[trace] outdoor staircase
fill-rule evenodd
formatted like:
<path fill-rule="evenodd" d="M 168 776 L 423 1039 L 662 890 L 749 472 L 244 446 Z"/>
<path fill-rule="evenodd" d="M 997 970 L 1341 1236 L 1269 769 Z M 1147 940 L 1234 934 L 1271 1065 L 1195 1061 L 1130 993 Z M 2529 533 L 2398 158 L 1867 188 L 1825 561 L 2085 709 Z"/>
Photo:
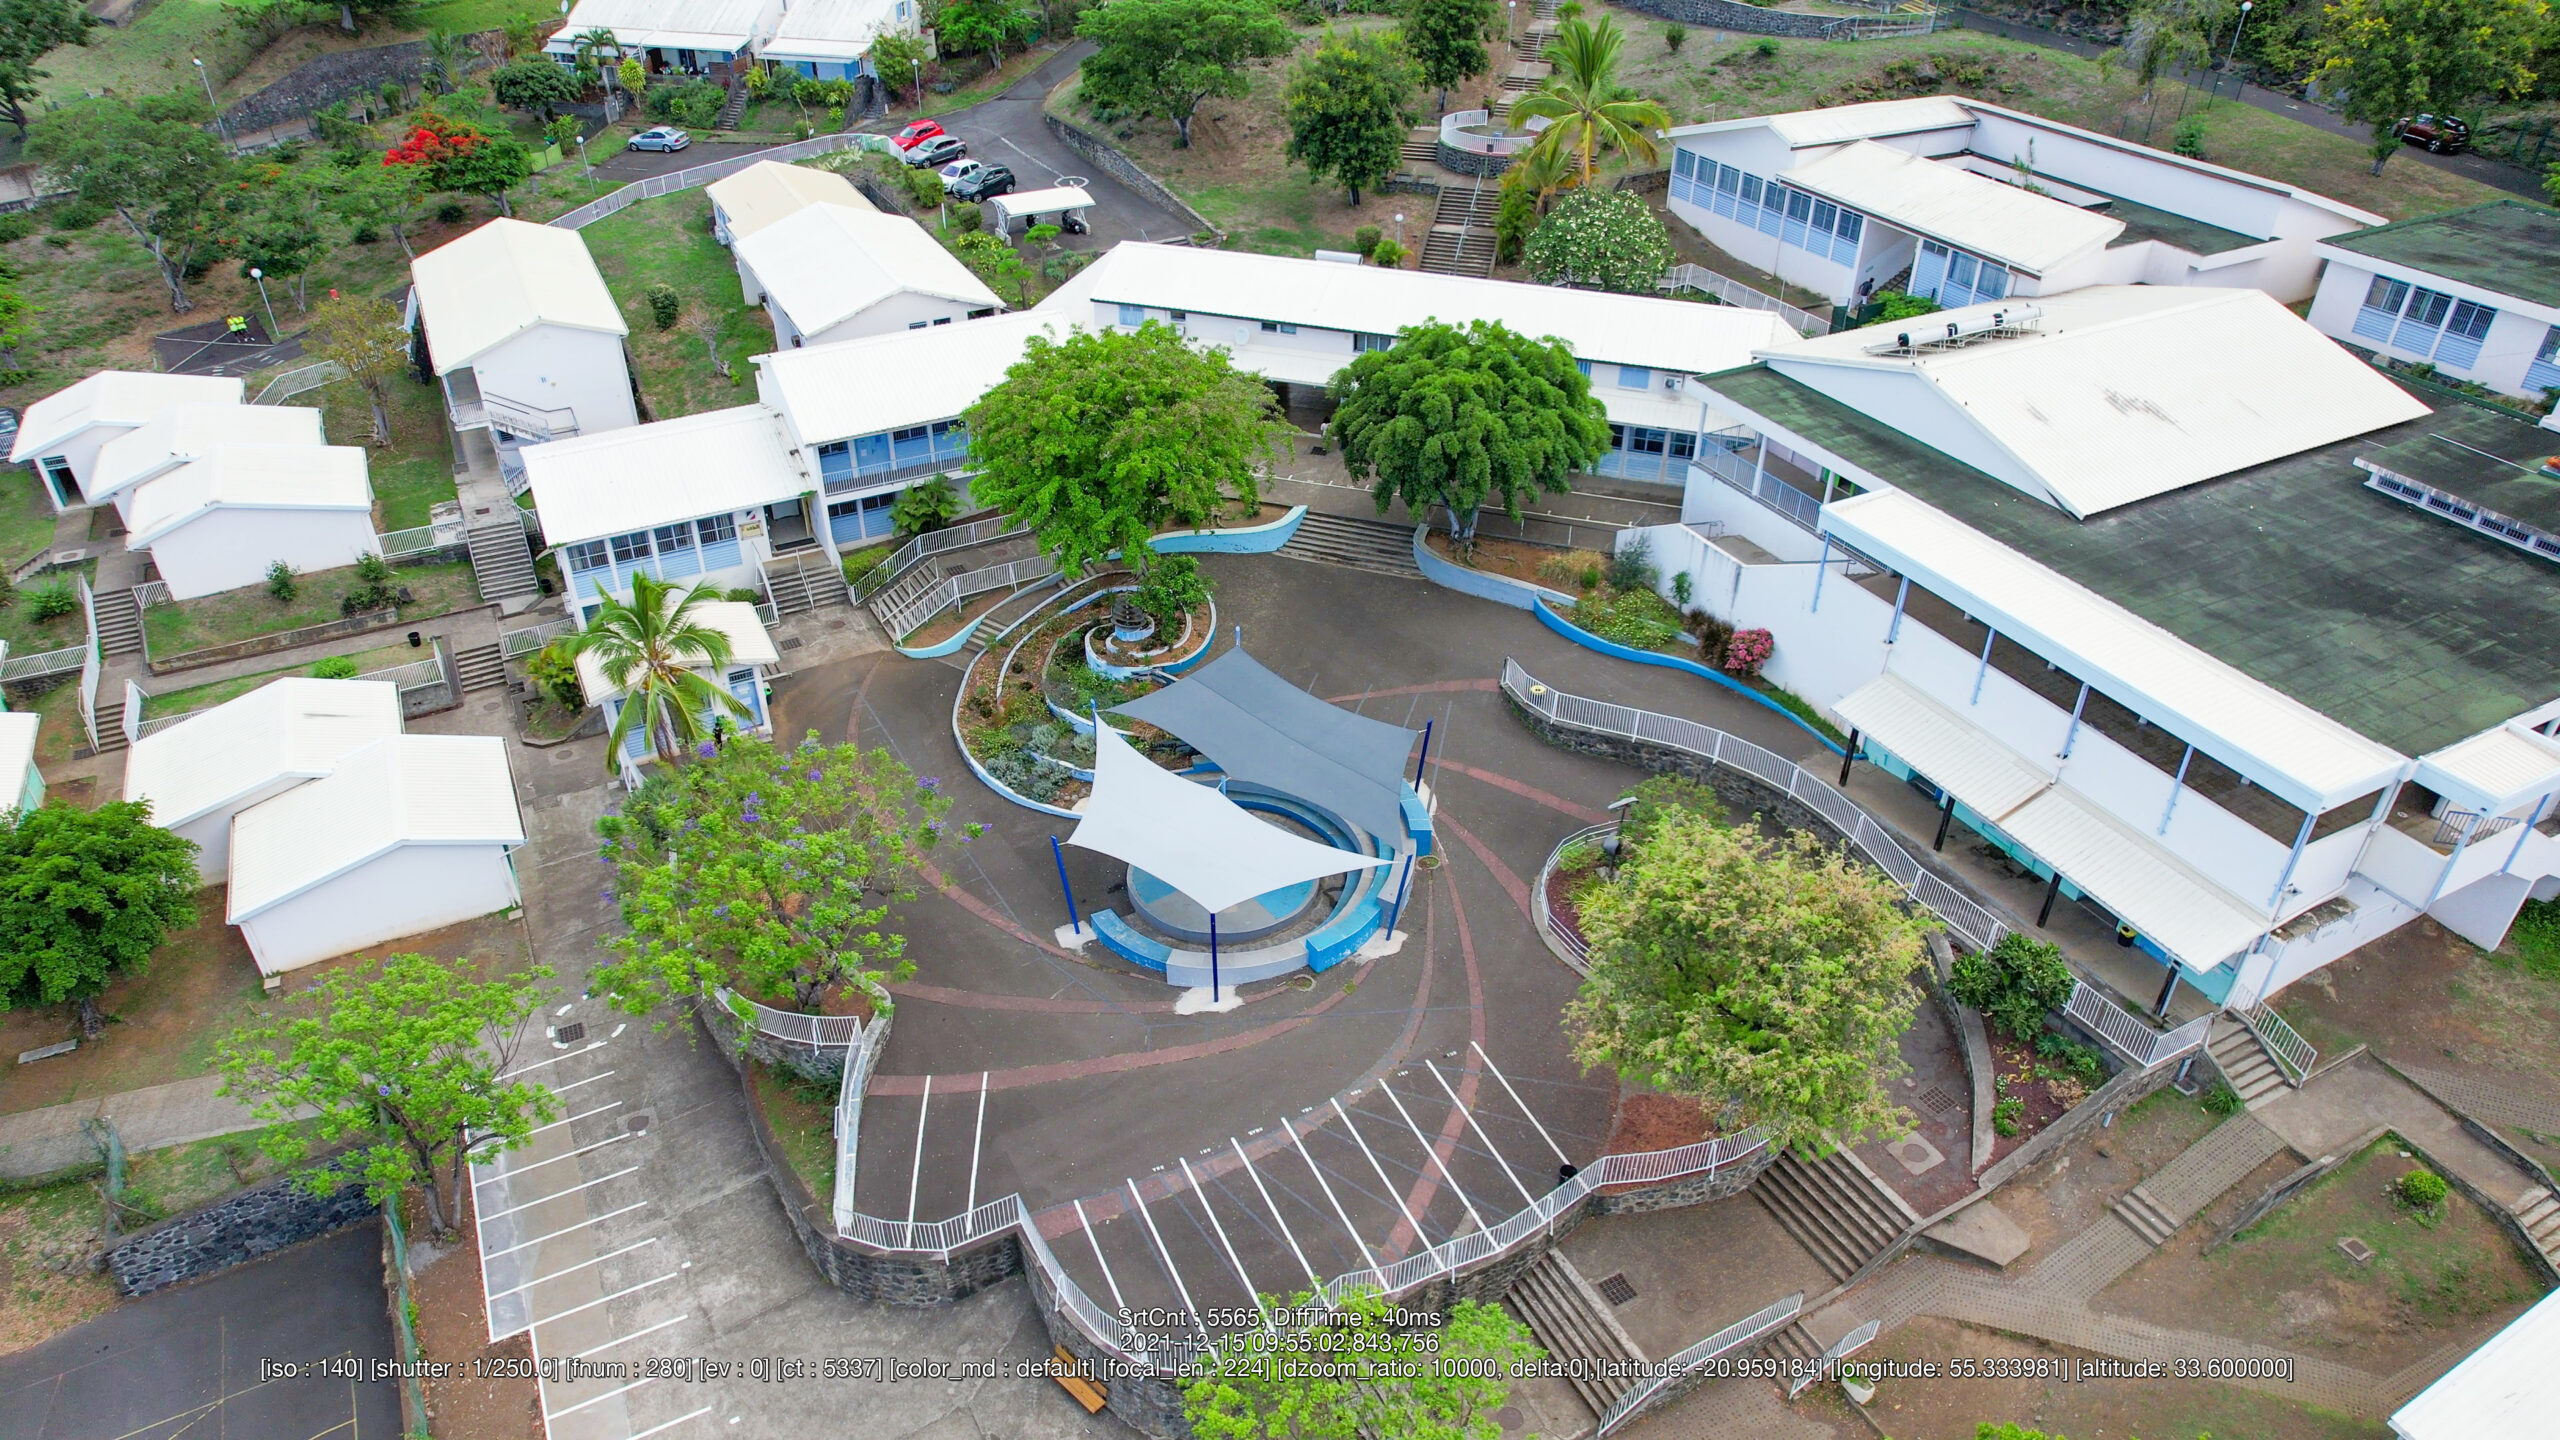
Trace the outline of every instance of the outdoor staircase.
<path fill-rule="evenodd" d="M 838 561 L 824 552 L 770 561 L 763 572 L 769 596 L 778 616 L 790 616 L 822 607 L 849 604 L 851 596 Z"/>
<path fill-rule="evenodd" d="M 1004 632 L 1054 598 L 1056 591 L 1065 581 L 1054 574 L 1043 581 L 1033 581 L 1020 592 L 1008 598 L 982 617 L 964 649 L 966 656 L 973 657 L 993 647 L 999 638 L 1011 639 Z"/>
<path fill-rule="evenodd" d="M 718 130 L 737 130 L 749 100 L 749 92 L 742 77 L 730 82 L 725 103 L 716 120 L 714 128 Z"/>
<path fill-rule="evenodd" d="M 540 588 L 531 551 L 527 544 L 521 522 L 511 516 L 467 531 L 469 557 L 483 602 L 500 602 L 516 597 L 539 596 Z"/>
<path fill-rule="evenodd" d="M 1399 576 L 1412 576 L 1421 573 L 1412 556 L 1412 529 L 1408 526 L 1382 521 L 1334 515 L 1310 509 L 1282 553 L 1293 558 Z"/>
<path fill-rule="evenodd" d="M 1436 165 L 1438 160 L 1437 131 L 1429 128 L 1419 128 L 1410 132 L 1402 143 L 1401 152 L 1403 159 L 1408 162 L 1425 165 Z"/>
<path fill-rule="evenodd" d="M 97 699 L 95 714 L 98 742 L 97 753 L 104 754 L 128 749 L 128 741 L 124 731 L 124 716 L 125 704 L 120 687 L 111 698 L 103 685 Z"/>
<path fill-rule="evenodd" d="M 1519 94 L 1538 88 L 1551 72 L 1551 66 L 1541 59 L 1516 61 L 1509 67 L 1500 82 L 1500 89 L 1513 94 Z"/>
<path fill-rule="evenodd" d="M 1489 275 L 1497 255 L 1495 222 L 1499 207 L 1499 187 L 1486 187 L 1480 179 L 1469 187 L 1443 186 L 1438 195 L 1432 223 L 1423 243 L 1420 267 L 1424 271 L 1482 278 Z"/>
<path fill-rule="evenodd" d="M 1554 37 L 1554 27 L 1546 22 L 1535 22 L 1525 31 L 1513 37 L 1510 45 L 1514 60 L 1535 62 L 1545 60 L 1547 47 Z"/>
<path fill-rule="evenodd" d="M 1574 1370 L 1568 1375 L 1571 1385 L 1596 1415 L 1604 1414 L 1637 1380 L 1637 1369 L 1647 1358 L 1616 1320 L 1609 1305 L 1561 1252 L 1550 1250 L 1520 1275 L 1503 1299 L 1530 1328 L 1537 1341 L 1553 1358 L 1597 1362 L 1621 1368 L 1618 1376 Z"/>
<path fill-rule="evenodd" d="M 503 686 L 507 680 L 505 663 L 499 645 L 494 642 L 456 652 L 454 658 L 456 672 L 460 678 L 462 692 L 467 693 Z"/>
<path fill-rule="evenodd" d="M 1763 1357 L 1796 1363 L 1789 1366 L 1790 1371 L 1819 1360 L 1825 1349 L 1799 1321 L 1788 1325 L 1770 1336 L 1758 1349 Z"/>
<path fill-rule="evenodd" d="M 141 653 L 143 649 L 140 611 L 133 592 L 130 588 L 95 591 L 95 606 L 102 658 Z"/>
<path fill-rule="evenodd" d="M 2216 1015 L 2206 1046 L 2213 1062 L 2246 1106 L 2287 1086 L 2285 1074 L 2251 1030 L 2228 1014 Z"/>
<path fill-rule="evenodd" d="M 1754 1182 L 1750 1190 L 1777 1221 L 1837 1279 L 1845 1282 L 1919 1221 L 1919 1215 L 1847 1150 L 1836 1150 L 1808 1164 L 1791 1152 L 1783 1153 Z"/>
<path fill-rule="evenodd" d="M 2560 1268 L 2560 1200 L 2548 1186 L 2537 1186 L 2518 1197 L 2513 1207 L 2518 1222 L 2541 1255 L 2556 1268 Z"/>
<path fill-rule="evenodd" d="M 885 637 L 894 644 L 923 623 L 940 607 L 938 600 L 945 577 L 935 560 L 928 559 L 913 567 L 895 583 L 872 597 L 866 604 Z"/>
<path fill-rule="evenodd" d="M 2110 1207 L 2119 1217 L 2149 1244 L 2156 1246 L 2166 1243 L 2176 1233 L 2182 1222 L 2181 1217 L 2171 1214 L 2144 1185 L 2138 1184 Z"/>

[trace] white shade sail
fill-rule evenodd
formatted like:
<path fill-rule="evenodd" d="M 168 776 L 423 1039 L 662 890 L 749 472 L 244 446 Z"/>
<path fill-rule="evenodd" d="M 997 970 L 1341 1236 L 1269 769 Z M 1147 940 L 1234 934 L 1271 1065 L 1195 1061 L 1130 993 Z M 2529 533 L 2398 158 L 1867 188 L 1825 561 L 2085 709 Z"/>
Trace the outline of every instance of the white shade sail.
<path fill-rule="evenodd" d="M 1115 731 L 1105 725 L 1097 730 L 1095 781 L 1082 819 L 1067 843 L 1116 857 L 1158 878 L 1210 911 L 1220 911 L 1265 892 L 1316 878 L 1391 863 L 1317 842 L 1265 823 L 1215 789 L 1193 783 L 1150 762 Z"/>

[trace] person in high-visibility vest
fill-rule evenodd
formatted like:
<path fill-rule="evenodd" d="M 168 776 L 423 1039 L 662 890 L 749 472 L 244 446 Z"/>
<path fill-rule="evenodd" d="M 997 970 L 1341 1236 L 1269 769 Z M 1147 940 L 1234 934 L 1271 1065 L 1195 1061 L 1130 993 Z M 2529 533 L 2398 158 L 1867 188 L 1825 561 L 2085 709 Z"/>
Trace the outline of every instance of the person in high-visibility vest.
<path fill-rule="evenodd" d="M 248 329 L 248 322 L 245 316 L 234 315 L 227 318 L 226 323 L 228 333 L 235 335 L 245 334 Z"/>

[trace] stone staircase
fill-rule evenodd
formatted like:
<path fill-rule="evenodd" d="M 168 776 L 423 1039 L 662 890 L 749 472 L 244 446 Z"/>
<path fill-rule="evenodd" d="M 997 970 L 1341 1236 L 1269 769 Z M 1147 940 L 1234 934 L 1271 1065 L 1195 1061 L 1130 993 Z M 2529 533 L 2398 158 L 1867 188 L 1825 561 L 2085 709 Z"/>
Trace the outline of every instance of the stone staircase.
<path fill-rule="evenodd" d="M 1017 595 L 1012 596 L 982 617 L 963 649 L 965 655 L 972 658 L 993 647 L 999 637 L 1011 640 L 1004 632 L 1056 597 L 1056 591 L 1064 583 L 1063 578 L 1053 574 L 1045 583 L 1034 582 Z"/>
<path fill-rule="evenodd" d="M 2286 1076 L 2252 1031 L 2228 1014 L 2217 1015 L 2210 1031 L 2207 1048 L 2212 1061 L 2246 1106 L 2287 1087 Z"/>
<path fill-rule="evenodd" d="M 2167 1242 L 2180 1227 L 2183 1218 L 2167 1212 L 2145 1186 L 2139 1185 L 2118 1199 L 2111 1208 L 2129 1226 L 2154 1247 Z"/>
<path fill-rule="evenodd" d="M 131 588 L 95 591 L 95 606 L 100 638 L 102 658 L 113 658 L 120 655 L 142 653 L 143 647 L 140 611 Z M 123 743 L 120 734 L 116 740 L 119 746 Z"/>
<path fill-rule="evenodd" d="M 455 667 L 464 694 L 502 686 L 507 682 L 506 666 L 499 645 L 494 641 L 483 645 L 458 651 L 454 655 Z"/>
<path fill-rule="evenodd" d="M 1790 1362 L 1790 1372 L 1819 1360 L 1825 1349 L 1799 1321 L 1790 1324 L 1770 1336 L 1759 1348 L 1759 1354 L 1767 1358 Z"/>
<path fill-rule="evenodd" d="M 1837 1150 L 1808 1164 L 1791 1152 L 1781 1154 L 1753 1183 L 1751 1192 L 1787 1232 L 1817 1258 L 1836 1280 L 1845 1281 L 1921 1220 L 1918 1215 L 1849 1151 Z"/>
<path fill-rule="evenodd" d="M 1310 509 L 1282 554 L 1293 558 L 1399 576 L 1413 576 L 1421 573 L 1412 556 L 1412 529 L 1408 526 L 1386 521 L 1340 516 Z"/>
<path fill-rule="evenodd" d="M 1444 186 L 1438 194 L 1432 224 L 1424 239 L 1420 263 L 1423 271 L 1483 278 L 1489 275 L 1496 257 L 1496 218 L 1499 207 L 1499 187 L 1484 185 L 1480 179 L 1468 187 Z"/>
<path fill-rule="evenodd" d="M 1424 165 L 1436 165 L 1438 161 L 1437 131 L 1428 127 L 1412 130 L 1402 143 L 1401 152 L 1402 158 L 1409 163 Z"/>
<path fill-rule="evenodd" d="M 511 516 L 467 531 L 469 555 L 483 602 L 502 602 L 517 597 L 538 596 L 541 588 L 521 523 Z"/>
<path fill-rule="evenodd" d="M 2518 1222 L 2542 1256 L 2556 1268 L 2560 1268 L 2560 1200 L 2548 1186 L 2537 1186 L 2519 1196 L 2513 1206 Z"/>
<path fill-rule="evenodd" d="M 2245 1113 L 2229 1118 L 2116 1201 L 2111 1209 L 2150 1245 L 2161 1245 L 2218 1197 L 2286 1147 L 2284 1140 Z"/>
<path fill-rule="evenodd" d="M 128 742 L 123 726 L 125 705 L 122 686 L 117 686 L 111 696 L 106 686 L 101 686 L 95 712 L 98 741 L 97 753 L 104 754 L 128 749 Z"/>
<path fill-rule="evenodd" d="M 1615 1319 L 1609 1305 L 1561 1252 L 1550 1250 L 1520 1275 L 1503 1299 L 1530 1328 L 1538 1343 L 1556 1359 L 1602 1362 L 1600 1366 L 1580 1367 L 1567 1375 L 1571 1385 L 1596 1416 L 1603 1414 L 1635 1383 L 1646 1356 Z M 1619 1374 L 1588 1373 L 1614 1366 Z"/>
<path fill-rule="evenodd" d="M 925 621 L 939 606 L 935 600 L 946 579 L 935 559 L 928 559 L 912 568 L 895 583 L 871 597 L 866 605 L 885 636 L 893 645 Z"/>
<path fill-rule="evenodd" d="M 718 130 L 737 130 L 750 97 L 743 78 L 731 80 L 726 101 L 715 122 L 714 128 Z"/>
<path fill-rule="evenodd" d="M 764 573 L 768 594 L 778 616 L 790 616 L 822 607 L 850 604 L 850 592 L 838 563 L 824 551 L 787 558 L 779 558 L 767 564 Z"/>
<path fill-rule="evenodd" d="M 1536 22 L 1522 33 L 1513 37 L 1510 48 L 1513 58 L 1518 61 L 1536 62 L 1545 60 L 1547 46 L 1554 36 L 1554 26 L 1544 22 Z"/>

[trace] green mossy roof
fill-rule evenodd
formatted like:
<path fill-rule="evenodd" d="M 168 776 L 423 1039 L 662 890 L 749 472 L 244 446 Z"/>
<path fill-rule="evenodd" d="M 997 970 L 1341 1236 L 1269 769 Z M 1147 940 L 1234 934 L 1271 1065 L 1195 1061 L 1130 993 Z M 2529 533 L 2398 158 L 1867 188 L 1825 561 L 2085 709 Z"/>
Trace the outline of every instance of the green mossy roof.
<path fill-rule="evenodd" d="M 2502 199 L 2470 207 L 2331 237 L 2324 244 L 2545 306 L 2560 306 L 2560 231 L 2560 210 L 2515 199 Z"/>

